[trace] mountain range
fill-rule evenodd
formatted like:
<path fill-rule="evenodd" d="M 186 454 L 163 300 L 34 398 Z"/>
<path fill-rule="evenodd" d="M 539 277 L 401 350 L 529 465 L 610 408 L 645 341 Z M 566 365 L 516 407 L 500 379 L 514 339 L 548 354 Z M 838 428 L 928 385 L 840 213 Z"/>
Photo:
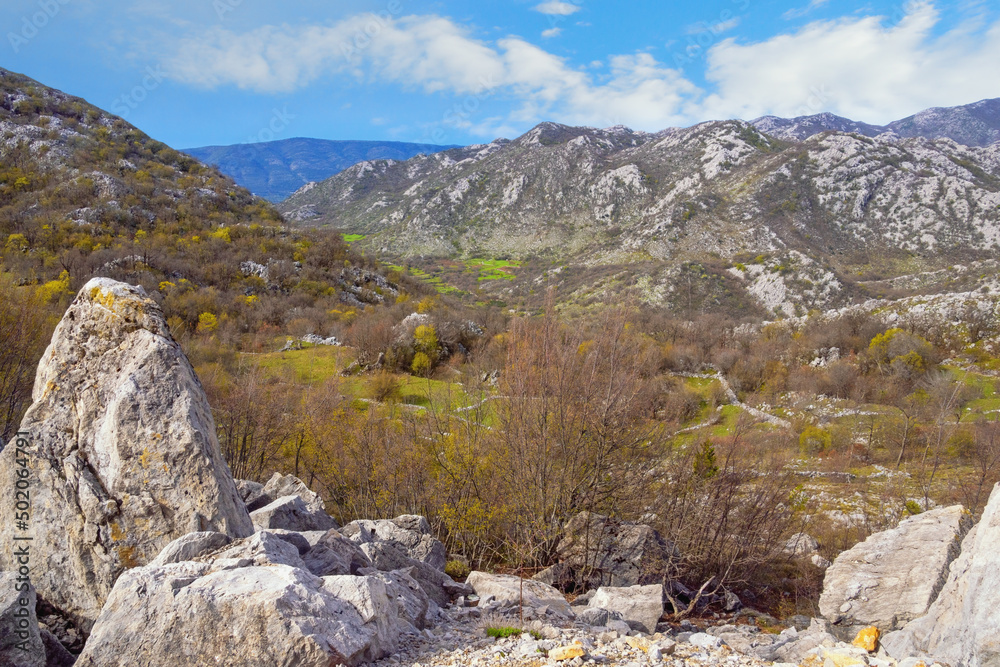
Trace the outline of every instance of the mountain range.
<path fill-rule="evenodd" d="M 827 113 L 788 119 L 771 116 L 765 116 L 752 121 L 753 125 L 763 132 L 782 139 L 791 140 L 803 140 L 822 132 L 830 130 L 855 133 L 870 137 L 891 133 L 904 138 L 921 137 L 931 139 L 948 138 L 960 144 L 983 147 L 1000 140 L 1000 99 L 987 99 L 968 105 L 946 108 L 932 108 L 883 126 L 867 124 Z"/>
<path fill-rule="evenodd" d="M 361 161 L 381 159 L 405 160 L 423 153 L 435 153 L 456 146 L 443 146 L 431 144 L 377 141 L 343 141 L 305 138 L 293 138 L 283 140 L 222 146 L 213 146 L 185 149 L 184 152 L 209 165 L 216 165 L 221 172 L 259 196 L 274 202 L 284 199 L 306 183 L 325 179 Z"/>
<path fill-rule="evenodd" d="M 815 308 L 826 309 L 872 292 L 858 283 L 941 269 L 961 261 L 992 258 L 1000 247 L 1000 141 L 984 147 L 960 144 L 950 137 L 903 137 L 894 132 L 865 133 L 818 129 L 835 117 L 822 117 L 781 127 L 775 122 L 717 121 L 650 134 L 621 127 L 598 129 L 543 123 L 512 142 L 504 139 L 410 159 L 364 161 L 323 182 L 306 185 L 277 207 L 290 219 L 306 226 L 328 226 L 365 237 L 356 243 L 372 252 L 411 258 L 498 258 L 531 263 L 538 269 L 531 280 L 551 280 L 540 266 L 607 267 L 586 286 L 577 281 L 570 288 L 584 300 L 607 291 L 608 282 L 640 284 L 650 303 L 676 300 L 679 282 L 694 280 L 714 282 L 715 302 L 734 292 L 749 295 L 767 311 L 789 315 Z M 898 127 L 946 130 L 956 136 L 972 136 L 986 122 L 963 109 L 922 113 Z"/>

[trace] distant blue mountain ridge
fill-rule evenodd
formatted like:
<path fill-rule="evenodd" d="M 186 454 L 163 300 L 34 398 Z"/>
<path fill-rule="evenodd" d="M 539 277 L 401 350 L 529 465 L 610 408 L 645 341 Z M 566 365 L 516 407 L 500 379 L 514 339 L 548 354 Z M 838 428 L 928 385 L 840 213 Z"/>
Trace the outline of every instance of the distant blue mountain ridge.
<path fill-rule="evenodd" d="M 406 160 L 420 154 L 431 154 L 458 146 L 379 141 L 334 140 L 303 138 L 292 138 L 277 141 L 184 149 L 186 153 L 206 164 L 218 166 L 222 172 L 255 194 L 273 202 L 282 201 L 306 183 L 322 181 L 362 161 L 382 159 Z"/>

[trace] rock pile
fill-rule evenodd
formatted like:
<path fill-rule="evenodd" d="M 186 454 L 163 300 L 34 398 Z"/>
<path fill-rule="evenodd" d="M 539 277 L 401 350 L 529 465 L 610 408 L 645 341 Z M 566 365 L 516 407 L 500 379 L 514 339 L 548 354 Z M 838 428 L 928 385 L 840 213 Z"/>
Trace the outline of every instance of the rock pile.
<path fill-rule="evenodd" d="M 170 544 L 151 564 L 128 571 L 118 580 L 78 663 L 81 667 L 117 665 L 197 665 L 222 663 L 238 665 L 355 665 L 394 653 L 401 635 L 414 634 L 441 615 L 438 607 L 406 569 L 383 572 L 369 566 L 359 548 L 333 529 L 321 535 L 263 531 L 234 542 L 224 534 L 207 532 L 185 536 Z M 352 559 L 365 566 L 350 573 Z"/>
<path fill-rule="evenodd" d="M 31 578 L 40 595 L 87 628 L 95 621 L 117 578 L 126 570 L 150 562 L 171 540 L 193 531 L 214 530 L 240 538 L 252 534 L 253 527 L 219 449 L 213 418 L 203 389 L 181 349 L 171 337 L 159 307 L 138 288 L 98 277 L 85 285 L 57 327 L 36 372 L 32 404 L 21 424 L 29 456 L 32 536 Z M 16 570 L 13 545 L 14 494 L 0 494 L 0 570 Z M 15 479 L 15 447 L 0 451 L 0 478 Z"/>

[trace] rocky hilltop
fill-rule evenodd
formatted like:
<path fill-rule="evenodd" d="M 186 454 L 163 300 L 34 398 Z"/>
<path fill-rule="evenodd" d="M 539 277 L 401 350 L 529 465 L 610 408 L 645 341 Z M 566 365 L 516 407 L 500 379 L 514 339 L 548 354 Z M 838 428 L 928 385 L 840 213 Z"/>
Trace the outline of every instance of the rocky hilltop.
<path fill-rule="evenodd" d="M 328 180 L 301 188 L 278 208 L 304 225 L 329 225 L 369 236 L 362 245 L 395 255 L 541 256 L 593 263 L 660 261 L 673 265 L 694 258 L 798 252 L 823 265 L 844 266 L 846 254 L 882 249 L 917 254 L 989 251 L 1000 241 L 1000 142 L 987 147 L 964 146 L 949 139 L 902 138 L 889 133 L 873 138 L 851 133 L 827 132 L 798 141 L 782 140 L 741 121 L 725 121 L 647 134 L 620 128 L 600 130 L 543 123 L 515 141 L 502 140 L 408 160 L 363 162 Z"/>
<path fill-rule="evenodd" d="M 947 108 L 933 108 L 882 126 L 863 123 L 826 113 L 789 119 L 767 116 L 751 121 L 758 129 L 773 136 L 787 140 L 800 141 L 825 131 L 852 132 L 873 138 L 887 132 L 903 138 L 950 139 L 963 145 L 985 147 L 1000 140 L 1000 99 L 987 99 L 969 105 Z"/>

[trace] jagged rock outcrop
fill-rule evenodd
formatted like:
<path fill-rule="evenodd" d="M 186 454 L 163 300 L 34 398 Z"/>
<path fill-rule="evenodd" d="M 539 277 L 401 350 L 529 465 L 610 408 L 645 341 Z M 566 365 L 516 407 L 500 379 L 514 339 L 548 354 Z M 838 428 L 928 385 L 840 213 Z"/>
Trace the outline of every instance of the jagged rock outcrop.
<path fill-rule="evenodd" d="M 0 665 L 7 667 L 46 667 L 46 653 L 40 633 L 36 613 L 36 592 L 29 582 L 20 582 L 15 572 L 0 572 Z M 23 585 L 26 590 L 19 590 Z"/>
<path fill-rule="evenodd" d="M 603 585 L 620 587 L 661 583 L 669 572 L 670 564 L 679 558 L 675 548 L 664 540 L 656 530 L 646 525 L 621 522 L 602 515 L 588 512 L 582 512 L 570 520 L 564 528 L 562 538 L 557 547 L 558 564 L 536 575 L 535 579 L 567 591 L 592 589 Z"/>
<path fill-rule="evenodd" d="M 1000 605 L 1000 490 L 999 484 L 993 490 L 979 523 L 967 534 L 961 545 L 961 555 L 951 563 L 945 585 L 925 615 L 909 623 L 902 630 L 885 635 L 881 643 L 889 654 L 899 659 L 911 656 L 925 656 L 941 663 L 969 667 L 984 667 L 1000 664 L 1000 618 L 997 614 Z"/>
<path fill-rule="evenodd" d="M 923 615 L 938 596 L 948 576 L 949 564 L 959 555 L 961 541 L 972 523 L 970 514 L 960 505 L 933 510 L 905 519 L 895 528 L 872 535 L 863 542 L 840 554 L 826 572 L 823 591 L 819 603 L 821 614 L 832 622 L 832 631 L 840 638 L 849 641 L 864 627 L 875 626 L 884 632 L 899 629 L 910 621 Z"/>
<path fill-rule="evenodd" d="M 258 530 L 275 529 L 282 529 L 294 531 L 321 531 L 338 528 L 336 521 L 322 510 L 316 510 L 309 507 L 299 495 L 289 495 L 280 497 L 269 504 L 254 511 L 250 515 L 254 525 Z"/>
<path fill-rule="evenodd" d="M 651 634 L 655 632 L 656 625 L 664 611 L 663 600 L 663 588 L 661 584 L 652 585 L 623 587 L 600 587 L 590 601 L 589 607 L 604 609 L 610 612 L 618 612 L 626 622 L 637 623 L 647 632 Z"/>
<path fill-rule="evenodd" d="M 95 621 L 117 578 L 126 570 L 150 562 L 169 541 L 193 531 L 218 531 L 238 538 L 251 534 L 254 529 L 219 448 L 212 415 L 201 384 L 177 343 L 172 338 L 158 306 L 140 288 L 97 277 L 85 285 L 58 325 L 37 370 L 32 404 L 21 424 L 31 472 L 33 554 L 30 574 L 39 594 L 87 628 Z M 11 522 L 0 523 L 0 569 L 12 569 Z M 0 477 L 13 479 L 16 447 L 8 447 L 0 453 Z M 4 517 L 13 516 L 13 494 L 0 494 L 0 511 Z"/>
<path fill-rule="evenodd" d="M 308 569 L 318 576 L 324 576 L 344 574 L 358 574 L 360 570 L 373 567 L 371 561 L 361 548 L 354 542 L 344 537 L 335 528 L 322 533 L 314 532 L 303 533 L 311 548 L 302 556 Z"/>
<path fill-rule="evenodd" d="M 343 530 L 343 534 L 360 543 L 375 541 L 390 544 L 410 558 L 427 564 L 443 572 L 445 566 L 447 553 L 443 544 L 433 537 L 429 523 L 424 517 L 415 515 L 402 515 L 393 519 L 385 520 L 357 520 L 346 525 Z"/>
<path fill-rule="evenodd" d="M 391 542 L 373 541 L 360 544 L 360 548 L 369 559 L 374 567 L 382 571 L 404 570 L 414 579 L 431 599 L 440 606 L 444 606 L 458 597 L 470 594 L 472 589 L 466 584 L 455 582 L 449 575 L 423 562 L 408 557 Z"/>
<path fill-rule="evenodd" d="M 265 531 L 212 550 L 209 539 L 185 537 L 166 547 L 165 553 L 186 553 L 192 560 L 156 563 L 130 570 L 119 578 L 76 665 L 83 667 L 139 665 L 160 666 L 218 664 L 323 666 L 334 664 L 352 665 L 377 659 L 395 651 L 400 633 L 410 631 L 419 614 L 399 620 L 398 586 L 405 580 L 399 576 L 390 577 L 391 585 L 381 576 L 342 575 L 319 577 L 308 571 L 296 545 L 285 536 Z M 192 546 L 200 543 L 205 551 Z"/>
<path fill-rule="evenodd" d="M 286 496 L 299 496 L 310 512 L 317 513 L 326 513 L 325 503 L 319 495 L 313 491 L 300 479 L 292 475 L 283 475 L 275 472 L 262 489 L 265 494 L 273 501 Z M 340 527 L 335 525 L 330 527 Z"/>

